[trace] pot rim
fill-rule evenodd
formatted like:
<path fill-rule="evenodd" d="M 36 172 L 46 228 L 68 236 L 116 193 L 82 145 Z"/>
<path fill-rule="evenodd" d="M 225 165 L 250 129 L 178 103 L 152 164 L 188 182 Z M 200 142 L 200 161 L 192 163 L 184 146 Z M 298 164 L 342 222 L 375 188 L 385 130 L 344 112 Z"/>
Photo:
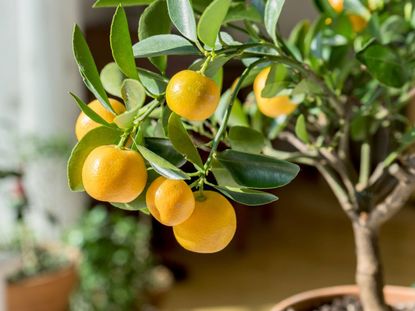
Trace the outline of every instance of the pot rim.
<path fill-rule="evenodd" d="M 316 289 L 302 292 L 294 295 L 285 299 L 273 307 L 271 311 L 282 311 L 296 305 L 301 302 L 312 301 L 318 299 L 324 300 L 328 300 L 331 298 L 348 295 L 356 296 L 359 292 L 357 285 L 341 285 L 339 286 L 335 286 Z M 411 301 L 415 302 L 415 288 L 407 287 L 403 286 L 387 285 L 384 289 L 386 296 L 386 300 L 389 301 L 391 296 L 407 297 L 407 301 Z"/>

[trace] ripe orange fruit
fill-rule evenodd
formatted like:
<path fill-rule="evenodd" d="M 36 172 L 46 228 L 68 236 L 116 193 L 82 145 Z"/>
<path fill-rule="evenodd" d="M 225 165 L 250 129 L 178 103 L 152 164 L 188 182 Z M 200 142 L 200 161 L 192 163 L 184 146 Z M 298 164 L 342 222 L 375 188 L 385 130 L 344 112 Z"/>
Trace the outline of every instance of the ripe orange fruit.
<path fill-rule="evenodd" d="M 225 248 L 231 242 L 236 230 L 236 217 L 234 209 L 228 200 L 222 195 L 216 192 L 210 191 L 204 191 L 205 200 L 198 200 L 197 194 L 195 193 L 196 202 L 193 214 L 183 223 L 173 227 L 173 231 L 176 239 L 181 246 L 190 251 L 200 253 L 215 253 Z"/>
<path fill-rule="evenodd" d="M 164 177 L 159 177 L 154 180 L 148 189 L 146 195 L 146 201 L 147 207 L 152 215 L 161 223 L 167 226 L 173 226 L 182 223 L 190 217 L 194 210 L 195 206 L 195 200 L 190 187 L 182 180 L 171 180 Z"/>
<path fill-rule="evenodd" d="M 253 87 L 255 96 L 259 110 L 265 115 L 269 117 L 274 118 L 284 115 L 288 115 L 292 113 L 296 109 L 297 105 L 291 101 L 288 96 L 277 96 L 270 98 L 266 98 L 261 95 L 262 91 L 265 87 L 268 75 L 270 71 L 270 67 L 267 67 L 260 72 L 255 79 Z"/>
<path fill-rule="evenodd" d="M 358 32 L 359 32 L 363 31 L 366 27 L 368 23 L 368 21 L 364 18 L 358 15 L 353 14 L 349 14 L 351 15 L 348 15 L 349 21 L 350 21 L 352 25 L 353 31 Z"/>
<path fill-rule="evenodd" d="M 344 5 L 344 0 L 328 0 L 328 1 L 330 5 L 337 13 L 341 13 L 343 11 Z"/>
<path fill-rule="evenodd" d="M 78 141 L 82 139 L 84 135 L 85 135 L 91 130 L 101 125 L 92 120 L 83 112 L 81 112 L 77 119 L 75 127 L 75 133 Z M 88 104 L 89 109 L 90 108 L 100 116 L 107 122 L 111 123 L 115 117 L 113 113 L 109 111 L 97 100 L 94 100 Z M 118 101 L 114 99 L 109 99 L 111 105 L 116 113 L 119 114 L 125 111 L 126 109 L 124 105 Z"/>
<path fill-rule="evenodd" d="M 218 105 L 220 98 L 220 90 L 213 80 L 197 72 L 190 70 L 184 70 L 175 74 L 170 80 L 167 86 L 166 93 L 166 100 L 170 109 L 177 114 L 191 121 L 202 121 L 210 117 L 215 111 Z"/>
<path fill-rule="evenodd" d="M 82 179 L 85 190 L 90 196 L 98 200 L 103 201 L 119 203 L 127 203 L 132 201 L 138 197 L 144 189 L 147 181 L 147 170 L 143 158 L 138 152 L 119 148 L 114 145 L 105 145 L 96 148 L 90 153 L 84 163 L 82 171 Z"/>

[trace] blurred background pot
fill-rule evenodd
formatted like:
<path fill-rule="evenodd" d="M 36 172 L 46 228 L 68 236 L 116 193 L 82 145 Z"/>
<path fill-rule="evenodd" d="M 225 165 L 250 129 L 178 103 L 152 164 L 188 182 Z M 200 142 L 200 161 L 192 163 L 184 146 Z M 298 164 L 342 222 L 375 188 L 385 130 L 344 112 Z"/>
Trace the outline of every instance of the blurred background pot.
<path fill-rule="evenodd" d="M 337 286 L 318 289 L 297 294 L 284 300 L 273 307 L 272 311 L 284 311 L 288 310 L 303 311 L 309 311 L 314 310 L 314 308 L 330 302 L 337 298 L 347 296 L 358 296 L 358 290 L 357 286 L 351 285 L 347 285 L 345 286 Z M 411 304 L 415 303 L 415 288 L 396 286 L 386 286 L 384 290 L 387 303 L 393 305 L 407 304 L 407 303 Z"/>

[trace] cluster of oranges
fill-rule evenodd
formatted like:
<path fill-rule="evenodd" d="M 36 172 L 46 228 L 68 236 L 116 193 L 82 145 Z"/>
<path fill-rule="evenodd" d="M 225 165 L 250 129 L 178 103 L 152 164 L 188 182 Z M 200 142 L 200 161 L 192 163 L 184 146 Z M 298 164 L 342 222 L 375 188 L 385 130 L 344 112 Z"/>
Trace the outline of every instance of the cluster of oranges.
<path fill-rule="evenodd" d="M 139 152 L 123 146 L 109 145 L 102 145 L 91 151 L 84 162 L 82 170 L 82 180 L 85 191 L 92 197 L 101 201 L 120 203 L 128 203 L 136 199 L 145 191 L 146 205 L 152 216 L 164 225 L 172 227 L 176 239 L 185 249 L 200 253 L 212 253 L 222 250 L 232 239 L 236 230 L 236 216 L 233 207 L 223 195 L 212 191 L 195 192 L 182 180 L 167 179 L 161 176 L 157 178 L 146 188 L 148 177 L 146 164 Z M 167 86 L 166 93 L 166 102 L 171 110 L 187 120 L 194 121 L 202 121 L 212 116 L 217 108 L 220 98 L 220 90 L 214 81 L 198 72 L 184 69 L 172 77 Z M 293 112 L 296 106 L 288 97 L 280 96 L 273 98 L 265 98 L 261 96 L 270 69 L 266 68 L 257 77 L 254 84 L 254 88 L 259 108 L 266 116 L 275 117 Z M 90 131 L 100 125 L 90 118 L 82 111 L 76 122 L 76 135 L 79 141 Z M 95 100 L 87 105 L 97 114 L 109 123 L 113 122 L 116 115 L 104 108 L 99 101 Z M 122 103 L 114 99 L 110 99 L 110 103 L 114 111 L 119 114 L 126 110 Z"/>

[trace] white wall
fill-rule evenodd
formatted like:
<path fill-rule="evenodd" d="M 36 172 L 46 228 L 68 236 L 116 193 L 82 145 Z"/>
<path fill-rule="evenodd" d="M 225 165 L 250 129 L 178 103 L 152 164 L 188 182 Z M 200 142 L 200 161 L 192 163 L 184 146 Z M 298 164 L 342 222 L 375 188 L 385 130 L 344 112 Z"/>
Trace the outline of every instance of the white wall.
<path fill-rule="evenodd" d="M 0 62 L 0 101 L 1 115 L 9 117 L 14 125 L 6 131 L 0 131 L 0 150 L 5 148 L 10 151 L 6 157 L 2 151 L 0 167 L 14 167 L 21 160 L 19 152 L 32 142 L 32 137 L 48 140 L 57 137 L 68 140 L 68 144 L 74 144 L 73 124 L 79 111 L 68 94 L 70 90 L 82 96 L 83 90 L 79 74 L 73 59 L 71 45 L 72 26 L 75 22 L 80 23 L 81 12 L 78 0 L 57 1 L 53 0 L 17 0 L 15 1 L 2 1 L 0 5 L 0 15 L 2 44 Z M 57 239 L 63 228 L 73 225 L 79 217 L 84 204 L 84 196 L 69 192 L 66 179 L 66 158 L 46 155 L 34 158 L 29 154 L 24 163 L 26 189 L 29 195 L 30 205 L 29 221 L 40 238 L 50 240 Z M 11 209 L 7 202 L 9 198 L 3 191 L 9 191 L 13 181 L 2 183 L 3 193 L 0 193 L 0 234 L 8 233 L 14 227 L 11 221 Z M 44 216 L 46 208 L 57 217 L 62 227 L 52 227 Z"/>

